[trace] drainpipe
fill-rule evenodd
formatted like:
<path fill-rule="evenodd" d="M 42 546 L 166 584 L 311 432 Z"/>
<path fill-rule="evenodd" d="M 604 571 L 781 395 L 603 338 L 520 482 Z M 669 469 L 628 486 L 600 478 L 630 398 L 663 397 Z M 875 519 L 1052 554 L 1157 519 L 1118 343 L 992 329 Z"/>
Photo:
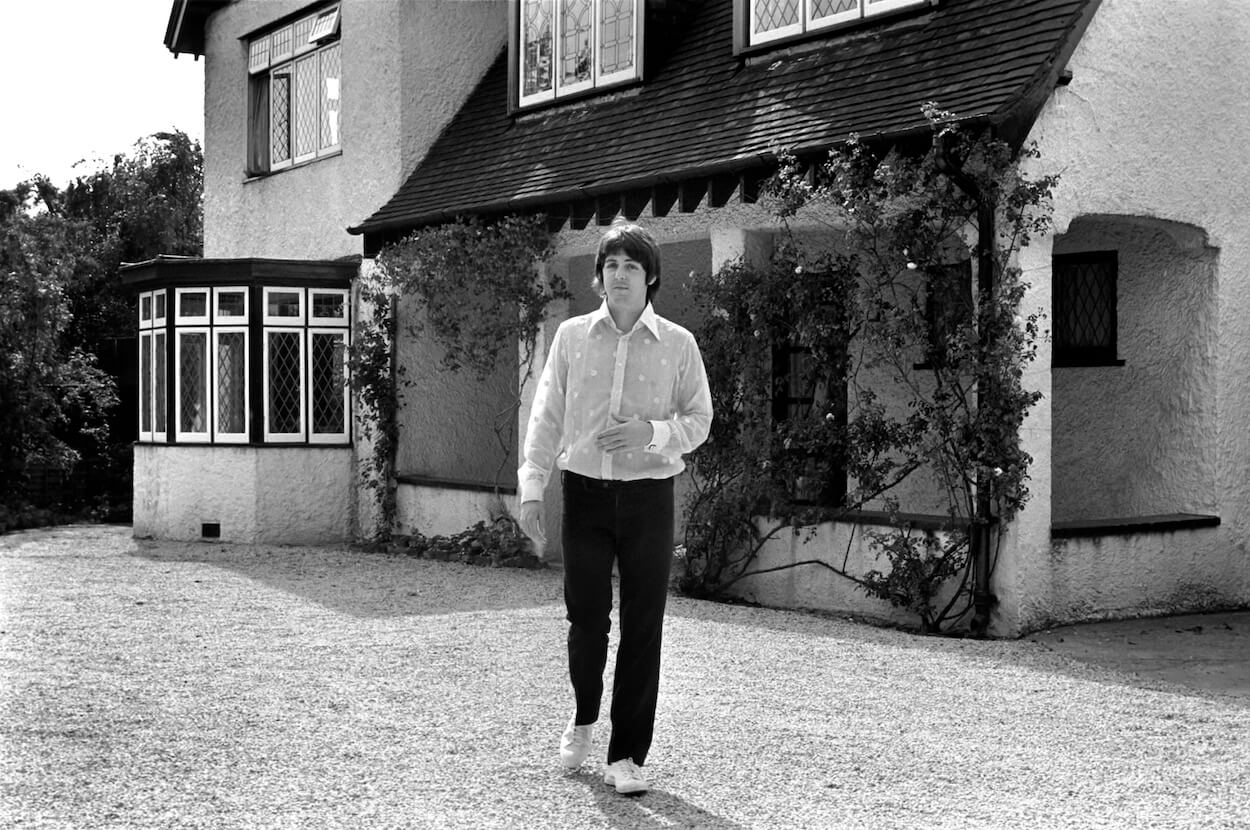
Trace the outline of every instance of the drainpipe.
<path fill-rule="evenodd" d="M 982 467 L 976 471 L 976 490 L 975 505 L 969 533 L 970 553 L 973 563 L 973 616 L 970 626 L 972 636 L 983 637 L 988 629 L 991 611 L 996 599 L 989 588 L 991 531 L 994 521 L 987 471 Z M 983 192 L 973 177 L 964 171 L 959 161 L 953 157 L 950 137 L 943 135 L 938 140 L 936 160 L 938 169 L 950 177 L 954 183 L 977 204 L 977 271 L 978 297 L 990 297 L 994 287 L 994 262 L 995 206 L 993 200 Z M 984 392 L 994 382 L 993 378 L 983 376 L 978 379 L 978 388 Z M 979 364 L 984 366 L 988 349 L 983 336 L 979 351 Z"/>

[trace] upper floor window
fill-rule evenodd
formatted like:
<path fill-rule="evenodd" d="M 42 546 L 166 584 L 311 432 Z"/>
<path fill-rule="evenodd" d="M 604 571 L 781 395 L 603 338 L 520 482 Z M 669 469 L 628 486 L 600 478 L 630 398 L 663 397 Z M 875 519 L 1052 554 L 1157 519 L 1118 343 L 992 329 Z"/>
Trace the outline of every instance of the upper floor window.
<path fill-rule="evenodd" d="M 747 45 L 753 46 L 790 38 L 903 9 L 923 7 L 933 4 L 934 0 L 737 0 L 746 16 Z"/>
<path fill-rule="evenodd" d="M 518 84 L 518 104 L 523 107 L 594 89 L 639 79 L 641 65 L 643 0 L 520 0 L 516 20 L 515 55 Z"/>
<path fill-rule="evenodd" d="M 265 33 L 248 39 L 249 100 L 248 105 L 248 173 L 253 175 L 271 172 L 336 152 L 340 149 L 340 126 L 342 103 L 341 74 L 341 47 L 339 39 L 339 5 L 318 10 Z"/>

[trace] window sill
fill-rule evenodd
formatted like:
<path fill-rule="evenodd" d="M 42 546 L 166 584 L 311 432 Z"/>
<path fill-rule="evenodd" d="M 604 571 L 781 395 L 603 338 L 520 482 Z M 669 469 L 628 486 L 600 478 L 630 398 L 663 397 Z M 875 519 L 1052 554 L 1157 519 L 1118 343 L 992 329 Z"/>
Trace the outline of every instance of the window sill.
<path fill-rule="evenodd" d="M 1122 367 L 1126 365 L 1125 360 L 1116 358 L 1106 358 L 1094 356 L 1086 358 L 1074 357 L 1052 362 L 1052 369 L 1063 368 L 1086 368 L 1109 367 Z"/>
<path fill-rule="evenodd" d="M 1178 513 L 1158 515 L 1122 518 L 1079 520 L 1053 523 L 1051 529 L 1051 539 L 1082 538 L 1134 535 L 1148 533 L 1162 533 L 1219 526 L 1221 522 L 1218 516 L 1201 514 Z"/>
<path fill-rule="evenodd" d="M 313 165 L 326 160 L 339 157 L 344 153 L 339 149 L 310 159 L 271 171 L 259 173 L 246 173 L 242 183 L 245 185 L 268 179 L 274 176 Z"/>
<path fill-rule="evenodd" d="M 214 449 L 268 449 L 291 450 L 307 449 L 318 450 L 350 450 L 353 446 L 350 441 L 338 443 L 289 443 L 273 442 L 269 443 L 259 442 L 194 442 L 185 440 L 180 442 L 158 441 L 134 441 L 133 446 L 143 446 L 179 448 Z"/>
<path fill-rule="evenodd" d="M 440 489 L 461 490 L 490 493 L 495 492 L 495 485 L 486 482 L 455 479 L 419 474 L 408 473 L 396 475 L 396 480 L 402 484 Z M 498 489 L 501 495 L 514 495 L 518 492 L 516 486 L 501 485 Z"/>

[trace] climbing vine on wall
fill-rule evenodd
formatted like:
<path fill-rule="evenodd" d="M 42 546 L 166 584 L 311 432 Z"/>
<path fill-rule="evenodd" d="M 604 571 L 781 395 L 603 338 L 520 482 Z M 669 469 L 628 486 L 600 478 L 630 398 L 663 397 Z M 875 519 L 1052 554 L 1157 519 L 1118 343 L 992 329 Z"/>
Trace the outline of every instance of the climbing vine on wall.
<path fill-rule="evenodd" d="M 569 296 L 561 279 L 542 268 L 554 252 L 545 216 L 507 216 L 490 222 L 474 217 L 420 229 L 379 252 L 372 275 L 362 282 L 361 290 L 376 305 L 354 345 L 353 375 L 362 403 L 377 421 L 373 458 L 366 475 L 366 485 L 376 489 L 388 482 L 378 496 L 387 536 L 394 521 L 395 468 L 399 410 L 404 383 L 402 366 L 395 366 L 394 343 L 401 330 L 396 313 L 400 299 L 406 300 L 404 335 L 430 338 L 442 348 L 441 367 L 449 372 L 469 372 L 482 381 L 519 358 L 523 378 L 532 371 L 536 344 L 550 303 Z M 496 487 L 515 443 L 516 411 L 520 404 L 520 396 L 492 419 L 500 454 Z"/>
<path fill-rule="evenodd" d="M 782 226 L 771 261 L 761 264 L 732 263 L 714 275 L 695 276 L 694 293 L 704 301 L 704 323 L 697 334 L 710 375 L 716 416 L 711 440 L 691 457 L 694 486 L 686 507 L 683 589 L 695 595 L 721 595 L 746 576 L 763 572 L 758 557 L 768 539 L 835 519 L 854 522 L 865 508 L 886 513 L 890 531 L 868 534 L 869 545 L 890 567 L 856 574 L 848 568 L 849 547 L 841 563 L 812 560 L 785 566 L 827 567 L 867 593 L 914 612 L 923 630 L 940 631 L 970 614 L 976 568 L 992 568 L 992 560 L 969 555 L 978 527 L 994 527 L 999 542 L 1008 522 L 1026 501 L 1029 457 L 1020 446 L 1019 427 L 1038 395 L 1023 386 L 1023 371 L 1034 356 L 1041 314 L 1020 312 L 1026 288 L 1013 255 L 1046 226 L 1052 178 L 1028 179 L 1019 166 L 1036 151 L 1017 152 L 1001 141 L 960 131 L 951 115 L 930 107 L 933 141 L 926 152 L 912 154 L 870 147 L 854 138 L 816 165 L 785 155 L 769 194 Z M 919 477 L 942 498 L 947 533 L 914 530 L 900 508 Z M 947 600 L 938 599 L 951 579 L 960 580 Z"/>

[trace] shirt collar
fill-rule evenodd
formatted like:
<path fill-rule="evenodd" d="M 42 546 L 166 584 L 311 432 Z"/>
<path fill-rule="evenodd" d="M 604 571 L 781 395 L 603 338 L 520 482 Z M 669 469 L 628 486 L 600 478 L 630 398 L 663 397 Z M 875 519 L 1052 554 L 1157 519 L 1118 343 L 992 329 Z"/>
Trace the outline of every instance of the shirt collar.
<path fill-rule="evenodd" d="M 648 302 L 635 326 L 635 330 L 641 325 L 648 329 L 657 341 L 661 340 L 659 318 L 650 302 Z M 591 328 L 604 321 L 615 329 L 615 325 L 612 319 L 605 299 L 599 308 L 591 314 Z"/>

